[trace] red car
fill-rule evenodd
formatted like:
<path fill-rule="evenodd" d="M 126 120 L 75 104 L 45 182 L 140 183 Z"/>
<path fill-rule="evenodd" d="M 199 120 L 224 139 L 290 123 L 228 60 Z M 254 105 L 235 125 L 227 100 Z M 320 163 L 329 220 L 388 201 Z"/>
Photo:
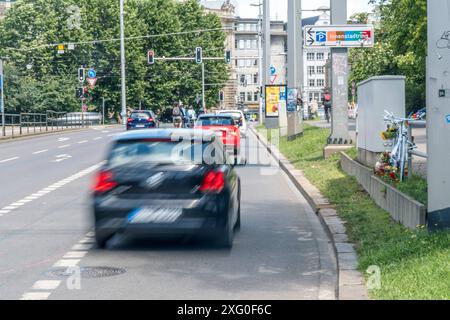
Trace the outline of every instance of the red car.
<path fill-rule="evenodd" d="M 240 152 L 241 139 L 239 125 L 235 121 L 232 115 L 224 115 L 216 114 L 212 115 L 207 114 L 199 116 L 195 126 L 196 129 L 200 129 L 214 131 L 220 134 L 222 138 L 222 142 L 225 147 L 229 150 L 233 150 L 235 156 L 238 156 Z"/>

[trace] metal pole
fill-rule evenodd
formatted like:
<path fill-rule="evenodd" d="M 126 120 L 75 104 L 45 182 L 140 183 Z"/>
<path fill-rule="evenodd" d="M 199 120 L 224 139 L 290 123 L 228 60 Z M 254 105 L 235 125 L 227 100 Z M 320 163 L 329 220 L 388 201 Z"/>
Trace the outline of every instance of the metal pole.
<path fill-rule="evenodd" d="M 205 89 L 205 65 L 204 63 L 200 64 L 202 65 L 202 107 L 204 111 L 205 113 L 206 111 L 206 106 Z"/>
<path fill-rule="evenodd" d="M 102 97 L 102 123 L 104 127 L 105 124 L 105 99 L 106 98 Z"/>
<path fill-rule="evenodd" d="M 4 60 L 0 59 L 0 104 L 0 111 L 2 115 L 2 135 L 6 137 L 5 117 L 4 96 L 4 80 L 3 65 L 3 61 Z"/>
<path fill-rule="evenodd" d="M 262 30 L 263 20 L 262 5 L 261 0 L 259 2 L 259 14 L 258 19 L 259 17 L 258 28 L 258 56 L 259 62 L 258 60 L 259 76 L 259 84 L 261 92 L 260 91 L 259 106 L 259 124 L 262 125 L 263 123 L 263 90 L 264 92 L 263 85 L 263 60 L 262 51 L 263 53 L 262 46 Z"/>
<path fill-rule="evenodd" d="M 270 20 L 270 0 L 263 0 L 263 44 L 264 42 L 263 51 L 263 70 L 262 74 L 263 78 L 263 94 L 264 100 L 263 102 L 265 107 L 265 86 L 269 84 L 270 78 L 270 70 L 271 56 L 270 52 L 271 48 L 271 34 L 270 29 L 271 25 Z"/>
<path fill-rule="evenodd" d="M 126 99 L 126 79 L 125 62 L 126 64 L 125 57 L 125 50 L 124 27 L 124 0 L 120 0 L 120 39 L 121 61 L 121 109 L 122 125 L 126 125 L 127 120 Z"/>

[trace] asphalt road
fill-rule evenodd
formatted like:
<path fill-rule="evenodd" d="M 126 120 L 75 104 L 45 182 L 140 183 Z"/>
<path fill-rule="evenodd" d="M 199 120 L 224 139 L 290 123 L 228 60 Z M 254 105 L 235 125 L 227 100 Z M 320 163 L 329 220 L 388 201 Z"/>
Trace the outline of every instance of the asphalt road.
<path fill-rule="evenodd" d="M 1 299 L 334 299 L 337 278 L 332 247 L 319 221 L 307 203 L 280 169 L 259 164 L 270 160 L 269 155 L 251 134 L 248 140 L 248 151 L 259 151 L 261 159 L 238 169 L 242 182 L 242 229 L 236 235 L 234 248 L 230 251 L 218 249 L 210 243 L 196 239 L 169 239 L 164 241 L 152 239 L 136 239 L 127 234 L 117 236 L 110 241 L 106 250 L 96 250 L 92 237 L 92 222 L 89 201 L 89 188 L 93 174 L 104 157 L 111 136 L 121 130 L 109 128 L 45 136 L 0 144 L 0 295 Z M 111 275 L 116 270 L 119 274 Z"/>

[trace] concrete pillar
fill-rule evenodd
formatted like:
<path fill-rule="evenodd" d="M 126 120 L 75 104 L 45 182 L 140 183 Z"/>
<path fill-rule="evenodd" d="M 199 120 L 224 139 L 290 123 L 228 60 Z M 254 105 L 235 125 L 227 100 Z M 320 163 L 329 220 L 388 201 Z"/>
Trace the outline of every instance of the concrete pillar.
<path fill-rule="evenodd" d="M 348 128 L 348 75 L 349 71 L 348 60 L 348 48 L 334 48 L 331 50 L 332 60 L 332 74 L 331 78 L 332 82 L 332 113 L 331 134 L 328 140 L 328 145 L 347 145 L 352 143 Z M 340 25 L 347 24 L 347 0 L 331 0 L 331 25 Z"/>
<path fill-rule="evenodd" d="M 428 0 L 428 48 L 427 71 L 427 101 L 428 161 L 428 225 L 431 230 L 450 229 L 450 167 L 449 163 L 450 157 L 450 0 Z"/>

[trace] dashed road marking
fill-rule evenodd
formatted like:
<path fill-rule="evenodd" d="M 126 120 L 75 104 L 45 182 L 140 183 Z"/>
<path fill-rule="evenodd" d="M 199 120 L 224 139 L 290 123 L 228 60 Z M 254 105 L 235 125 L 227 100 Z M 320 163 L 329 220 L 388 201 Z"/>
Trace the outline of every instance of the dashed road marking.
<path fill-rule="evenodd" d="M 32 288 L 34 290 L 55 290 L 61 283 L 61 281 L 59 280 L 38 280 L 40 281 L 36 281 Z"/>
<path fill-rule="evenodd" d="M 55 290 L 62 284 L 62 280 L 54 280 L 42 279 L 35 282 L 29 291 L 22 295 L 21 300 L 47 300 L 50 296 L 54 290 Z M 77 267 L 78 263 L 82 260 L 88 252 L 87 250 L 85 251 L 70 251 L 65 254 L 62 259 L 56 262 L 53 266 L 53 268 L 64 267 L 70 268 Z M 89 245 L 83 244 L 90 241 L 94 234 L 91 230 L 81 241 L 71 249 L 73 250 L 77 250 L 73 248 L 83 247 L 87 247 L 91 248 L 93 245 Z"/>
<path fill-rule="evenodd" d="M 59 137 L 58 142 L 62 142 L 70 140 L 70 138 L 60 138 Z"/>
<path fill-rule="evenodd" d="M 35 155 L 44 153 L 48 151 L 48 149 L 44 149 L 46 150 L 42 150 L 34 152 L 32 153 Z"/>
<path fill-rule="evenodd" d="M 71 146 L 70 144 L 68 145 L 64 145 L 57 147 L 60 149 L 67 148 Z"/>
<path fill-rule="evenodd" d="M 59 189 L 60 188 L 67 184 L 83 177 L 97 170 L 102 166 L 104 162 L 100 162 L 102 163 L 97 164 L 79 172 L 52 185 L 47 187 L 20 200 L 11 204 L 0 209 L 0 214 L 7 214 L 22 206 L 40 198 L 45 195 Z"/>
<path fill-rule="evenodd" d="M 47 300 L 51 293 L 49 292 L 27 292 L 29 293 L 25 293 L 22 297 L 21 300 Z"/>
<path fill-rule="evenodd" d="M 0 160 L 0 163 L 4 163 L 12 161 L 19 159 L 19 157 L 15 157 L 11 158 L 2 160 Z"/>
<path fill-rule="evenodd" d="M 83 141 L 78 142 L 78 144 L 83 144 L 89 142 L 87 140 L 83 140 Z"/>
<path fill-rule="evenodd" d="M 104 137 L 97 137 L 92 140 L 96 141 L 101 139 Z"/>
<path fill-rule="evenodd" d="M 72 251 L 85 251 L 91 249 L 93 246 L 90 244 L 77 244 L 72 247 Z"/>

